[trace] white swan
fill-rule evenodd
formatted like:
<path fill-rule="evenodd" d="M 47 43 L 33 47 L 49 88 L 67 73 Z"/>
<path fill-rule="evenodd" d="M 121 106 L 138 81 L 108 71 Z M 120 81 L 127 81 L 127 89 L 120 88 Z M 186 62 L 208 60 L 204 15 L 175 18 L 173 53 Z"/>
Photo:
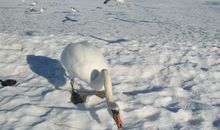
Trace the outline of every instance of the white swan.
<path fill-rule="evenodd" d="M 119 113 L 119 109 L 118 104 L 114 102 L 113 98 L 112 89 L 111 77 L 109 73 L 107 65 L 103 55 L 102 54 L 98 49 L 87 42 L 83 41 L 84 42 L 74 43 L 70 44 L 66 46 L 61 55 L 61 61 L 70 77 L 73 82 L 74 78 L 78 78 L 86 82 L 89 86 L 95 90 L 101 90 L 104 85 L 105 95 L 108 107 L 108 110 L 110 114 L 113 118 L 119 129 L 122 129 L 122 121 Z M 74 97 L 77 97 L 78 93 L 74 91 L 72 91 L 74 95 Z"/>

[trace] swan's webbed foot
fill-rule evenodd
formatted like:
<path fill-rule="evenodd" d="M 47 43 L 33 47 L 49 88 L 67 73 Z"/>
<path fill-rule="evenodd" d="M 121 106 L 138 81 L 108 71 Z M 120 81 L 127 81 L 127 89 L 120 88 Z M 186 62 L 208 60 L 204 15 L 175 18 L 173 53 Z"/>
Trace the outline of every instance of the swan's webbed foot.
<path fill-rule="evenodd" d="M 102 99 L 105 98 L 105 91 L 95 91 L 95 95 Z"/>
<path fill-rule="evenodd" d="M 85 95 L 80 95 L 78 92 L 72 91 L 71 98 L 71 102 L 75 104 L 82 103 L 86 102 L 87 96 Z"/>
<path fill-rule="evenodd" d="M 72 88 L 71 97 L 71 99 L 70 99 L 72 103 L 76 104 L 81 103 L 82 103 L 86 102 L 87 96 L 86 95 L 82 95 L 75 91 L 74 86 L 74 81 L 72 78 L 70 82 Z"/>

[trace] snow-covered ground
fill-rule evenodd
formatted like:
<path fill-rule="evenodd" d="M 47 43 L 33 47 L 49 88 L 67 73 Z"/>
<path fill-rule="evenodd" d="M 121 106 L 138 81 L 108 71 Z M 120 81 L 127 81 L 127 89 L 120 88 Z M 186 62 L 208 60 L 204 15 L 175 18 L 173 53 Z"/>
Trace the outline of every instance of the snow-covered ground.
<path fill-rule="evenodd" d="M 19 82 L 16 86 L 0 87 L 0 130 L 7 130 L 105 130 L 117 129 L 106 108 L 105 100 L 92 95 L 85 104 L 74 105 L 70 102 L 70 85 L 64 70 L 59 61 L 62 50 L 69 43 L 86 40 L 100 48 L 107 60 L 111 69 L 114 93 L 115 98 L 121 109 L 125 130 L 220 130 L 220 1 L 216 0 L 127 0 L 123 5 L 118 5 L 112 0 L 107 5 L 103 5 L 104 0 L 39 0 L 35 2 L 31 0 L 0 0 L 0 79 L 15 79 Z M 82 81 L 77 82 L 86 85 Z"/>

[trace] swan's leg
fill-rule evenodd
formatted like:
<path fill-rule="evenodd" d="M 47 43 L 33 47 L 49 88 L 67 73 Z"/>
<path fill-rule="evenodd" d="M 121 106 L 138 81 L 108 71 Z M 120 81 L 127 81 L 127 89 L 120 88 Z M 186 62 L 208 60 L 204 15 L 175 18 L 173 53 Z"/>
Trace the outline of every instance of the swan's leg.
<path fill-rule="evenodd" d="M 74 79 L 71 79 L 70 82 L 72 90 L 73 93 L 74 90 L 74 82 L 75 84 Z"/>
<path fill-rule="evenodd" d="M 71 79 L 70 83 L 72 88 L 71 98 L 71 102 L 75 104 L 82 103 L 84 103 L 86 100 L 87 96 L 85 95 L 81 95 L 77 92 L 75 91 L 74 86 L 74 79 Z"/>
<path fill-rule="evenodd" d="M 95 91 L 95 95 L 103 99 L 104 97 L 105 99 L 105 91 Z"/>

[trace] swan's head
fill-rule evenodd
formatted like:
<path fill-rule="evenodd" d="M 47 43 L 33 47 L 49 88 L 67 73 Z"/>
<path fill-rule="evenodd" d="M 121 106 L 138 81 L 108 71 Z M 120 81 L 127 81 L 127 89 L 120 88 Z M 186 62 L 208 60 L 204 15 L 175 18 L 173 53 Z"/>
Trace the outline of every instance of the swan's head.
<path fill-rule="evenodd" d="M 119 109 L 119 105 L 118 107 L 117 103 L 113 102 L 109 102 L 108 105 L 108 110 L 110 114 L 114 120 L 116 124 L 119 129 L 122 129 L 123 125 L 122 127 L 123 123 L 122 120 L 120 116 Z"/>

